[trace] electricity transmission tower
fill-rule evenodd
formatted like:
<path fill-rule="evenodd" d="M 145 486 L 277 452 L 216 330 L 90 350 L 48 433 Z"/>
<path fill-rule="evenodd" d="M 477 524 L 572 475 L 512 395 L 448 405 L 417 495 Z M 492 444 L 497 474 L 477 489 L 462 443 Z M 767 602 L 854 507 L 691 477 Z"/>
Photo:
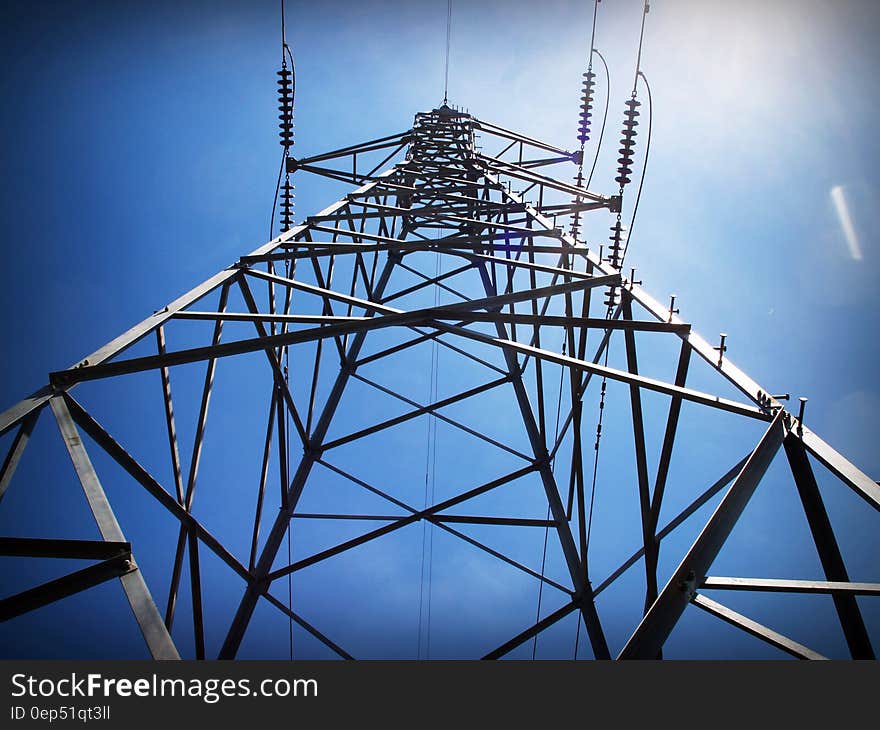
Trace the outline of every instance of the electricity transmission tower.
<path fill-rule="evenodd" d="M 323 613 L 308 602 L 309 585 L 330 587 L 334 603 L 356 607 L 385 590 L 369 579 L 374 562 L 347 573 L 338 566 L 404 532 L 421 560 L 418 642 L 432 621 L 467 629 L 468 611 L 430 614 L 430 569 L 438 581 L 446 545 L 458 545 L 529 581 L 531 612 L 505 616 L 472 633 L 474 658 L 513 656 L 569 617 L 576 618 L 579 641 L 597 658 L 657 658 L 684 613 L 699 609 L 797 658 L 819 658 L 818 652 L 704 594 L 711 592 L 807 593 L 829 596 L 852 657 L 874 657 L 857 596 L 880 594 L 880 584 L 851 582 L 813 471 L 818 463 L 873 508 L 880 508 L 879 487 L 802 423 L 804 419 L 730 362 L 724 346 L 707 343 L 669 306 L 650 296 L 616 255 L 565 230 L 561 222 L 620 212 L 621 197 L 601 195 L 547 175 L 547 168 L 577 161 L 579 155 L 502 128 L 445 105 L 421 114 L 406 132 L 287 163 L 289 172 L 312 172 L 353 186 L 344 198 L 251 252 L 68 369 L 52 373 L 47 386 L 0 415 L 8 450 L 0 471 L 0 494 L 28 487 L 12 480 L 39 417 L 55 421 L 101 538 L 2 537 L 0 554 L 25 559 L 60 557 L 92 561 L 87 567 L 3 599 L 2 618 L 9 619 L 118 578 L 153 657 L 178 657 L 171 631 L 175 615 L 186 611 L 179 591 L 189 590 L 194 657 L 234 658 L 257 621 L 258 606 L 269 606 L 340 657 L 357 656 L 336 607 Z M 789 467 L 804 512 L 778 518 L 806 520 L 824 574 L 821 579 L 718 576 L 712 567 L 776 456 Z M 167 573 L 153 583 L 143 567 L 145 546 L 128 542 L 104 486 L 108 480 L 145 493 L 172 518 L 176 540 Z M 704 444 L 679 432 L 687 414 L 747 425 L 751 445 L 736 463 L 719 465 L 712 482 L 697 490 L 671 477 L 674 462 L 686 463 Z M 156 409 L 127 417 L 156 417 L 163 437 L 134 448 L 85 403 L 106 385 L 131 383 L 154 398 Z M 232 473 L 248 439 L 260 441 L 248 482 L 230 475 L 227 485 L 198 477 L 213 419 L 222 419 L 221 445 Z M 239 423 L 215 388 L 215 377 L 242 358 L 250 369 L 234 371 L 238 394 L 264 412 L 258 435 L 251 421 Z M 624 642 L 609 641 L 608 624 L 620 621 L 599 603 L 627 575 L 641 584 L 625 594 L 637 604 Z M 639 542 L 626 546 L 590 533 L 610 520 L 602 494 L 628 499 L 628 522 Z M 171 395 L 176 376 L 200 367 L 188 449 L 179 438 L 183 408 Z M 615 413 L 625 415 L 625 437 L 611 452 L 612 427 L 594 437 L 596 417 L 616 387 Z M 225 607 L 206 601 L 202 580 L 208 559 L 226 570 Z M 696 362 L 731 397 L 688 386 Z M 646 375 L 659 345 L 642 346 L 647 338 L 667 349 L 669 378 Z M 230 506 L 202 515 L 199 505 L 219 488 Z M 215 647 L 205 633 L 210 616 L 227 616 Z M 701 524 L 684 543 L 666 539 L 695 521 Z M 597 555 L 619 566 L 606 575 L 594 575 Z M 672 516 L 660 522 L 664 499 L 679 490 Z M 526 517 L 511 496 L 528 492 L 531 512 Z M 448 593 L 464 566 L 442 572 Z M 446 435 L 462 448 L 436 457 Z M 467 425 L 470 416 L 499 425 L 497 431 Z M 609 352 L 617 343 L 622 366 L 609 365 Z M 415 463 L 427 464 L 423 482 L 412 478 Z M 367 510 L 354 491 L 382 508 Z M 605 491 L 596 497 L 596 468 Z M 418 423 L 404 440 L 393 435 Z"/>

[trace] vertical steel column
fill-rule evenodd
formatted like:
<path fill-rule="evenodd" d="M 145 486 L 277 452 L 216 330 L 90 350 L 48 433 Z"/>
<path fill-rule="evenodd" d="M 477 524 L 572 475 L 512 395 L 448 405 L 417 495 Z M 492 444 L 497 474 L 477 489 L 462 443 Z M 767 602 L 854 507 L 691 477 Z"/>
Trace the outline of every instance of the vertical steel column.
<path fill-rule="evenodd" d="M 789 433 L 783 443 L 784 448 L 822 565 L 827 580 L 847 582 L 849 577 L 810 463 L 804 445 L 794 433 Z M 876 659 L 855 595 L 836 592 L 831 594 L 852 658 L 857 659 Z"/>

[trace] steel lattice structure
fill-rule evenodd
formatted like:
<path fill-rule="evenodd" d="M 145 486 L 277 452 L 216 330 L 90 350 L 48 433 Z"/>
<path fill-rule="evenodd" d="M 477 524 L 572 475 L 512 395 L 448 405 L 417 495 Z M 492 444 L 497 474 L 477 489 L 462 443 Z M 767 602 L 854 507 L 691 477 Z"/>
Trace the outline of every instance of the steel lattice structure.
<path fill-rule="evenodd" d="M 613 657 L 595 599 L 633 566 L 644 565 L 644 611 L 618 658 L 656 658 L 690 603 L 798 658 L 819 658 L 817 652 L 703 595 L 709 589 L 831 594 L 852 657 L 873 658 L 873 649 L 855 596 L 880 594 L 880 584 L 851 582 L 813 473 L 809 454 L 872 507 L 880 509 L 880 488 L 784 408 L 784 404 L 730 362 L 723 347 L 711 344 L 601 254 L 557 225 L 558 217 L 620 211 L 621 197 L 600 195 L 536 171 L 577 160 L 574 154 L 445 106 L 417 116 L 407 132 L 288 163 L 290 170 L 316 173 L 356 187 L 343 199 L 278 236 L 169 304 L 69 369 L 51 373 L 49 385 L 0 415 L 0 434 L 15 434 L 0 473 L 0 497 L 5 493 L 42 411 L 54 418 L 101 534 L 101 541 L 2 537 L 3 556 L 88 558 L 94 565 L 2 600 L 5 620 L 118 577 L 153 657 L 179 657 L 170 632 L 182 576 L 188 566 L 196 658 L 206 657 L 199 554 L 212 553 L 239 577 L 243 589 L 218 657 L 235 658 L 259 602 L 265 600 L 343 658 L 352 656 L 318 616 L 305 616 L 272 593 L 272 585 L 412 525 L 428 525 L 563 595 L 564 603 L 504 642 L 478 647 L 475 655 L 499 659 L 572 613 L 578 613 L 595 658 Z M 248 489 L 256 511 L 241 521 L 250 549 L 247 557 L 228 547 L 199 517 L 195 491 L 215 372 L 227 358 L 261 356 L 269 405 L 260 471 Z M 449 496 L 424 505 L 335 464 L 334 449 L 379 435 L 422 416 L 437 419 L 486 448 L 516 459 L 518 467 L 478 484 L 455 485 Z M 641 546 L 600 583 L 587 571 L 592 434 L 584 421 L 585 401 L 608 382 L 627 392 L 636 482 L 617 486 L 637 492 Z M 781 446 L 786 455 L 824 571 L 824 580 L 717 577 L 711 566 Z M 661 528 L 660 515 L 683 405 L 761 424 L 763 435 L 745 456 Z M 165 615 L 160 614 L 90 459 L 97 451 L 114 462 L 180 524 Z M 73 395 L 80 382 L 124 379 L 142 372 L 156 373 L 156 398 L 161 397 L 173 483 L 164 484 Z M 422 404 L 363 371 L 421 347 L 440 348 L 490 379 Z M 508 530 L 548 527 L 564 560 L 564 580 L 556 580 L 466 533 L 473 524 Z M 323 468 L 383 500 L 393 514 L 354 514 L 344 502 L 333 512 L 307 513 L 300 506 Z M 171 386 L 175 368 L 194 363 L 206 364 L 189 473 L 181 459 Z M 348 519 L 381 525 L 287 564 L 282 549 L 290 524 Z M 521 423 L 526 448 L 490 437 L 444 411 L 455 403 L 476 403 L 501 389 L 510 411 L 496 416 Z M 549 519 L 460 511 L 526 477 L 537 485 Z M 341 435 L 332 432 L 354 383 L 407 408 L 402 413 Z M 661 541 L 715 497 L 723 497 L 665 582 L 658 568 Z M 640 374 L 636 343 L 648 332 L 675 344 L 675 377 L 669 381 Z M 642 403 L 649 391 L 667 398 L 656 470 L 650 470 Z M 687 374 L 694 355 L 740 392 L 741 399 L 724 398 L 687 386 Z M 172 349 L 165 345 L 176 329 L 194 324 L 212 328 L 206 343 Z M 609 367 L 606 354 L 612 342 L 623 340 L 626 368 Z M 481 152 L 477 136 L 503 144 L 498 155 Z M 135 344 L 154 348 L 152 353 L 130 356 Z M 229 309 L 236 296 L 245 312 Z M 199 309 L 213 295 L 218 306 Z M 558 406 L 551 386 L 559 378 Z M 268 506 L 277 490 L 276 515 Z"/>

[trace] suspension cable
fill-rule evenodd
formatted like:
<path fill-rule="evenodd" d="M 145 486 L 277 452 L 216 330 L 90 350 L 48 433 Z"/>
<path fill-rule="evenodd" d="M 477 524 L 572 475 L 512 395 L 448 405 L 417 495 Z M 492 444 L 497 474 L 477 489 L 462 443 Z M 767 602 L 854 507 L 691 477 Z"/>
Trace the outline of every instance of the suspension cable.
<path fill-rule="evenodd" d="M 446 49 L 445 60 L 445 71 L 444 90 L 443 105 L 448 104 L 448 89 L 449 67 L 451 40 L 452 8 L 452 0 L 448 0 L 447 5 Z"/>

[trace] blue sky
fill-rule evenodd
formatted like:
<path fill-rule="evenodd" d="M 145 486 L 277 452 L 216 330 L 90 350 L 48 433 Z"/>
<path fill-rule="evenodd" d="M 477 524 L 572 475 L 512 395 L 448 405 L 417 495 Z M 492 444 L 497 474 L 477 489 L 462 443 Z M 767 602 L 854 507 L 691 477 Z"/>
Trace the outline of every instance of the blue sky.
<path fill-rule="evenodd" d="M 649 290 L 661 301 L 674 291 L 682 315 L 710 340 L 727 331 L 729 357 L 772 391 L 809 396 L 806 422 L 868 474 L 880 475 L 876 421 L 880 392 L 876 382 L 878 249 L 880 186 L 875 130 L 880 12 L 872 2 L 654 2 L 648 18 L 642 66 L 651 83 L 655 106 L 651 160 L 628 258 Z M 274 73 L 279 61 L 277 2 L 40 3 L 12 2 L 2 8 L 2 158 L 6 181 L 0 204 L 4 224 L 0 332 L 6 345 L 0 380 L 1 408 L 44 384 L 46 372 L 65 367 L 266 240 L 279 151 L 275 131 Z M 406 130 L 415 112 L 433 107 L 442 99 L 446 2 L 288 3 L 288 37 L 297 61 L 296 154 L 306 154 Z M 540 4 L 497 0 L 454 5 L 449 100 L 479 117 L 573 149 L 579 88 L 589 41 L 590 4 L 550 0 Z M 596 42 L 612 69 L 608 129 L 593 188 L 609 194 L 623 104 L 632 81 L 641 2 L 605 0 L 600 6 Z M 873 515 L 839 486 L 825 479 L 829 510 L 847 525 L 840 539 L 855 580 L 880 580 Z M 781 488 L 741 541 L 744 572 L 767 551 L 760 537 L 781 528 L 770 516 L 776 507 L 798 507 Z M 703 438 L 698 477 L 715 478 L 743 454 L 722 454 L 723 430 L 693 421 L 693 436 Z M 297 213 L 316 212 L 335 199 L 337 189 L 305 176 L 297 181 Z M 622 606 L 640 589 L 634 581 L 605 605 L 617 644 L 635 618 Z M 60 652 L 12 627 L 0 634 L 5 656 Z M 474 573 L 473 596 L 509 599 L 509 585 L 486 570 Z M 286 648 L 286 626 L 267 614 L 264 625 L 279 633 L 254 636 L 254 655 Z M 396 588 L 413 569 L 377 555 L 381 584 Z M 36 505 L 21 497 L 26 522 L 13 520 L 11 491 L 0 519 L 5 530 L 38 523 Z M 552 655 L 565 655 L 575 624 L 562 622 L 547 639 Z M 133 505 L 124 530 L 149 537 L 152 528 Z M 840 653 L 840 637 L 805 630 L 821 651 Z M 453 590 L 437 588 L 437 612 L 461 610 Z M 320 600 L 302 609 L 344 623 L 347 617 Z M 141 653 L 135 629 L 118 641 L 120 656 Z M 792 544 L 809 546 L 802 524 L 781 524 Z M 791 577 L 809 577 L 815 563 L 790 560 Z M 13 487 L 48 475 L 24 464 Z M 222 637 L 222 612 L 211 619 L 209 647 Z M 708 618 L 692 610 L 683 631 L 699 631 Z M 863 602 L 874 638 L 880 630 L 880 612 Z M 412 594 L 406 592 L 390 604 L 411 614 Z M 694 368 L 694 386 L 713 391 L 712 380 Z M 377 639 L 357 646 L 368 656 L 388 646 Z M 103 653 L 83 639 L 66 653 Z M 608 228 L 603 218 L 586 230 L 601 240 Z M 752 644 L 730 644 L 743 655 L 764 655 Z M 71 615 L 85 617 L 83 596 L 71 600 Z M 628 415 L 624 391 L 618 390 L 618 419 Z M 849 236 L 841 218 L 841 198 L 852 220 Z M 223 523 L 224 504 L 204 504 Z M 233 594 L 217 573 L 218 596 Z M 816 601 L 815 616 L 828 614 L 828 605 Z M 257 408 L 252 415 L 255 433 L 264 414 Z M 46 630 L 49 614 L 29 625 Z M 745 449 L 757 434 L 738 434 Z M 511 615 L 507 627 L 527 625 Z"/>

